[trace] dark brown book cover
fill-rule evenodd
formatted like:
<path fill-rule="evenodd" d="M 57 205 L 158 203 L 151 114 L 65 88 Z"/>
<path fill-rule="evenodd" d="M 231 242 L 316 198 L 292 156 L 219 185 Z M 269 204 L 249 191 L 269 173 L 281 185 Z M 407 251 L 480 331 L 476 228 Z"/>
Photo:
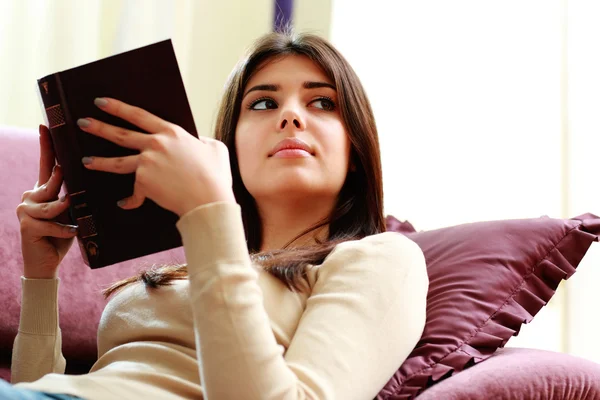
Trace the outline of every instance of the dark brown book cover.
<path fill-rule="evenodd" d="M 138 154 L 138 151 L 125 148 L 80 130 L 75 122 L 80 118 L 91 117 L 113 125 L 142 132 L 143 130 L 105 112 L 94 105 L 94 99 L 98 97 L 111 97 L 142 108 L 163 119 L 178 125 L 197 138 L 197 133 L 171 40 L 167 40 L 122 53 L 74 68 L 52 74 L 38 80 L 39 90 L 58 163 L 63 167 L 65 188 L 71 197 L 71 204 L 69 208 L 70 223 L 79 226 L 78 241 L 85 263 L 92 268 L 99 268 L 181 246 L 181 238 L 175 224 L 178 219 L 177 215 L 159 206 L 148 198 L 140 208 L 125 211 L 116 205 L 117 201 L 132 195 L 136 174 L 122 175 L 85 169 L 80 159 L 85 156 L 116 157 Z"/>

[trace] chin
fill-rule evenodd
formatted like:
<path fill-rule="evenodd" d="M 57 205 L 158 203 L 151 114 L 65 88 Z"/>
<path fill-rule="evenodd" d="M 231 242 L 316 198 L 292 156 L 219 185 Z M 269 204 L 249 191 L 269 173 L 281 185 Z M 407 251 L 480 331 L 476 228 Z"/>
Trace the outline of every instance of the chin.
<path fill-rule="evenodd" d="M 293 180 L 295 181 L 279 182 L 271 182 L 263 187 L 260 191 L 265 194 L 274 195 L 272 194 L 283 195 L 298 195 L 309 196 L 319 189 L 314 187 L 314 182 L 313 184 L 309 184 L 300 180 Z"/>
<path fill-rule="evenodd" d="M 325 177 L 319 176 L 319 172 L 313 169 L 305 168 L 283 168 L 281 169 L 274 169 L 267 174 L 258 174 L 253 176 L 246 186 L 255 199 L 262 198 L 273 198 L 276 196 L 288 196 L 291 198 L 300 196 L 304 198 L 311 197 L 329 196 L 335 187 L 337 186 L 335 182 L 329 182 L 328 180 L 318 179 Z"/>
<path fill-rule="evenodd" d="M 312 168 L 307 168 L 304 166 L 287 166 L 281 168 L 277 167 L 273 168 L 269 173 L 264 175 L 263 182 L 267 182 L 271 185 L 283 186 L 291 184 L 299 186 L 312 186 L 316 184 L 322 184 L 322 182 L 317 182 L 320 172 Z"/>
<path fill-rule="evenodd" d="M 262 198 L 291 198 L 289 199 L 298 198 L 306 199 L 321 193 L 323 192 L 322 187 L 315 185 L 314 179 L 311 181 L 307 181 L 300 179 L 289 179 L 285 180 L 264 180 L 261 185 L 254 186 L 250 192 L 255 199 Z"/>

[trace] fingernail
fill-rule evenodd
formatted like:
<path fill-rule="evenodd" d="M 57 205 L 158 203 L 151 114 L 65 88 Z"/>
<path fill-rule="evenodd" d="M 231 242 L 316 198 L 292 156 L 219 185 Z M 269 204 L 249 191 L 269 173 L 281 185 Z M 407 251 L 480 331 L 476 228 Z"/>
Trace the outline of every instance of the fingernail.
<path fill-rule="evenodd" d="M 56 169 L 56 165 L 55 164 L 52 170 L 51 174 L 54 174 Z"/>
<path fill-rule="evenodd" d="M 119 200 L 117 203 L 117 204 L 119 207 L 123 207 L 126 203 L 126 200 Z"/>
<path fill-rule="evenodd" d="M 65 195 L 62 196 L 60 200 L 61 202 L 65 202 L 67 197 L 66 193 Z"/>
<path fill-rule="evenodd" d="M 91 121 L 87 119 L 83 118 L 81 118 L 77 120 L 77 122 L 78 126 L 83 127 L 88 127 L 91 123 Z"/>
<path fill-rule="evenodd" d="M 103 107 L 107 105 L 108 103 L 108 101 L 106 99 L 102 98 L 97 98 L 94 100 L 94 104 L 99 107 Z"/>
<path fill-rule="evenodd" d="M 69 230 L 69 232 L 74 233 L 78 230 L 77 229 L 76 227 L 71 227 Z"/>
<path fill-rule="evenodd" d="M 90 157 L 83 157 L 82 159 L 82 163 L 86 165 L 91 164 L 92 162 L 92 158 Z"/>
<path fill-rule="evenodd" d="M 41 125 L 40 123 L 38 131 L 40 136 L 41 136 L 42 131 L 43 127 L 42 123 Z"/>

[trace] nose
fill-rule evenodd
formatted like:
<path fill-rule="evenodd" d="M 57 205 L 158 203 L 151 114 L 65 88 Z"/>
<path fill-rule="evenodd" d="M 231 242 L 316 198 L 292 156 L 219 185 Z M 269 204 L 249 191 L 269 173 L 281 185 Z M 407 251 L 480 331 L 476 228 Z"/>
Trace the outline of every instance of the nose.
<path fill-rule="evenodd" d="M 278 125 L 279 131 L 282 131 L 289 127 L 289 129 L 305 130 L 305 123 L 303 119 L 299 113 L 294 109 L 290 107 L 286 109 L 281 112 L 281 116 Z"/>

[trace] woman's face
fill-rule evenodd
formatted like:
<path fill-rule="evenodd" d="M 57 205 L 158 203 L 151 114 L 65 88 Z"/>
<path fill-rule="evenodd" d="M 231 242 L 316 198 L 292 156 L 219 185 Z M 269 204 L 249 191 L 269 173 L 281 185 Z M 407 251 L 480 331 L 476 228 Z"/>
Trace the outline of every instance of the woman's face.
<path fill-rule="evenodd" d="M 334 200 L 340 192 L 348 172 L 351 146 L 337 105 L 337 93 L 333 83 L 317 65 L 305 56 L 292 55 L 268 61 L 255 73 L 244 89 L 239 119 L 236 129 L 235 143 L 241 177 L 246 188 L 259 204 L 263 200 L 282 200 L 282 195 L 294 200 L 313 201 L 318 198 Z M 278 146 L 305 147 L 305 150 L 293 149 L 277 151 Z"/>

